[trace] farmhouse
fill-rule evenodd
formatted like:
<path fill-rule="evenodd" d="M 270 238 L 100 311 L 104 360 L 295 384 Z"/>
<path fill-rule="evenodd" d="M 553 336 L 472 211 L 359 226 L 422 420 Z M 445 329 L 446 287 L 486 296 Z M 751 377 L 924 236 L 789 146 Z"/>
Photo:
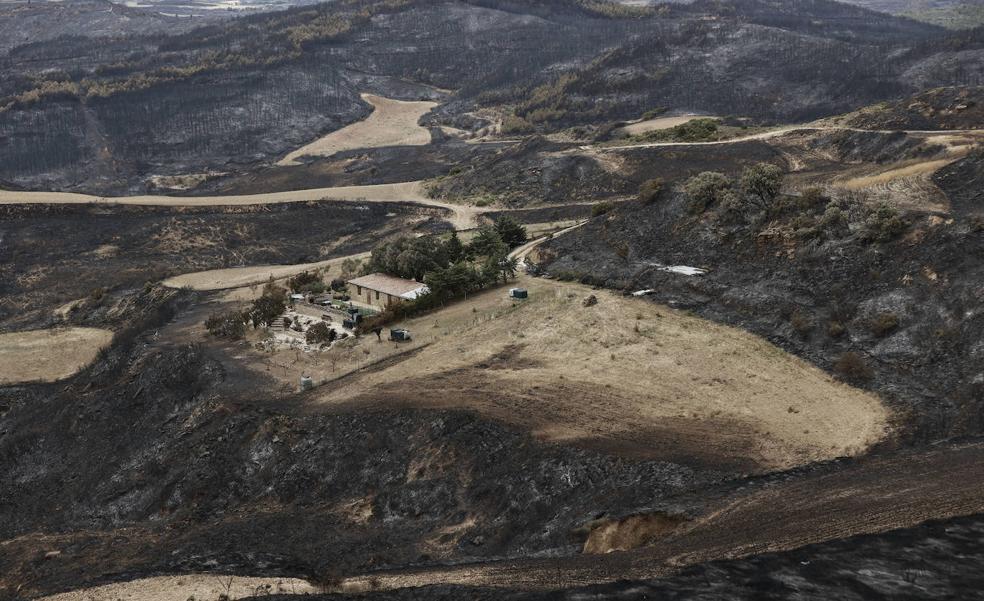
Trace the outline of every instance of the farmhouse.
<path fill-rule="evenodd" d="M 427 286 L 417 281 L 400 278 L 380 273 L 374 273 L 348 281 L 349 291 L 355 301 L 362 302 L 376 307 L 385 308 L 395 303 L 414 299 L 428 291 Z"/>

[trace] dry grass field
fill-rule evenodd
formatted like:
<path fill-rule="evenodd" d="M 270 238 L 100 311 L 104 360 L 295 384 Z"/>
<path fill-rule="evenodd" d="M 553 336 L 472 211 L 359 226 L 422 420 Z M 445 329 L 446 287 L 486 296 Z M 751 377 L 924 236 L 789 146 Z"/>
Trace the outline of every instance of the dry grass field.
<path fill-rule="evenodd" d="M 855 190 L 878 186 L 900 179 L 931 174 L 956 159 L 947 158 L 938 160 L 912 162 L 900 166 L 896 166 L 867 175 L 854 177 L 837 183 L 846 189 Z"/>
<path fill-rule="evenodd" d="M 654 131 L 662 130 L 684 124 L 696 118 L 715 118 L 710 116 L 688 115 L 666 117 L 637 121 L 639 122 L 631 123 L 621 128 L 621 132 L 629 136 L 638 135 Z"/>
<path fill-rule="evenodd" d="M 528 430 L 541 439 L 582 445 L 632 457 L 658 458 L 751 470 L 786 468 L 804 463 L 860 453 L 887 435 L 889 412 L 875 396 L 847 386 L 756 336 L 641 300 L 624 297 L 580 285 L 523 277 L 518 284 L 531 290 L 528 302 L 508 300 L 505 288 L 489 291 L 435 313 L 404 322 L 415 338 L 411 344 L 379 343 L 372 336 L 361 339 L 357 348 L 346 349 L 346 367 L 363 367 L 344 376 L 345 368 L 306 366 L 310 374 L 330 381 L 312 394 L 315 402 L 345 409 L 379 405 L 473 409 L 487 416 Z M 594 294 L 598 304 L 585 308 L 583 301 Z"/>
<path fill-rule="evenodd" d="M 429 130 L 417 124 L 420 118 L 435 107 L 438 103 L 426 101 L 404 101 L 394 100 L 370 94 L 361 94 L 362 99 L 373 106 L 374 110 L 367 119 L 350 125 L 327 135 L 305 146 L 290 153 L 277 164 L 283 166 L 299 164 L 298 159 L 305 156 L 314 156 L 327 157 L 342 151 L 393 146 L 420 146 L 429 144 L 431 140 Z"/>
<path fill-rule="evenodd" d="M 312 594 L 320 591 L 305 580 L 289 578 L 271 578 L 201 574 L 187 574 L 187 575 L 154 577 L 80 589 L 74 591 L 43 597 L 41 601 L 185 601 L 192 599 L 206 601 L 221 599 L 234 599 L 275 594 Z"/>
<path fill-rule="evenodd" d="M 0 334 L 0 386 L 29 382 L 52 382 L 71 376 L 94 360 L 100 350 L 111 342 L 114 333 L 106 330 L 91 328 L 55 328 L 49 329 Z"/>

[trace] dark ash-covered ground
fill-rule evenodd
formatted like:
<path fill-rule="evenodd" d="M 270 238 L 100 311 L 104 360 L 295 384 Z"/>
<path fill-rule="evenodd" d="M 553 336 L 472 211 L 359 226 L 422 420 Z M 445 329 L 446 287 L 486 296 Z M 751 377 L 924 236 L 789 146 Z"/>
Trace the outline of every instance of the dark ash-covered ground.
<path fill-rule="evenodd" d="M 984 560 L 979 552 L 984 542 L 984 516 L 974 516 L 928 523 L 912 528 L 812 545 L 788 552 L 761 555 L 745 559 L 713 562 L 689 568 L 674 576 L 652 581 L 626 581 L 605 585 L 533 592 L 504 588 L 437 586 L 374 593 L 359 596 L 327 595 L 304 598 L 320 600 L 365 599 L 369 601 L 544 601 L 626 600 L 631 601 L 676 600 L 718 601 L 723 600 L 781 600 L 908 601 L 966 599 L 984 599 Z M 264 597 L 264 599 L 290 600 L 292 596 Z"/>
<path fill-rule="evenodd" d="M 164 208 L 115 205 L 0 205 L 0 325 L 8 330 L 48 326 L 56 319 L 52 312 L 65 303 L 83 298 L 109 307 L 119 294 L 183 273 L 245 265 L 282 264 L 311 262 L 370 250 L 379 240 L 409 231 L 430 232 L 446 228 L 441 210 L 397 203 L 310 202 L 267 205 L 196 208 Z"/>
<path fill-rule="evenodd" d="M 568 447 L 536 443 L 529 437 L 460 411 L 312 411 L 298 398 L 273 401 L 272 388 L 258 375 L 245 382 L 226 370 L 206 347 L 161 345 L 149 334 L 121 340 L 99 362 L 68 384 L 0 388 L 0 459 L 7 468 L 0 478 L 0 540 L 8 541 L 0 558 L 0 588 L 26 595 L 72 589 L 109 579 L 156 572 L 237 571 L 314 576 L 457 559 L 578 553 L 593 519 L 659 505 L 665 498 L 722 477 L 663 462 L 630 461 Z M 157 304 L 171 306 L 189 293 L 173 292 Z M 42 559 L 52 545 L 63 551 L 56 562 Z M 161 311 L 162 324 L 171 312 Z"/>

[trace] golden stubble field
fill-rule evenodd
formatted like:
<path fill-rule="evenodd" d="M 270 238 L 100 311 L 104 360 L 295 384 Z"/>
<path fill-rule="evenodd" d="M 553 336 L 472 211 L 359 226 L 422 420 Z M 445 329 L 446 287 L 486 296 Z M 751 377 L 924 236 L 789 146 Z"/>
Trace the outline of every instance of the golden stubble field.
<path fill-rule="evenodd" d="M 431 143 L 431 136 L 429 130 L 417 124 L 421 117 L 439 104 L 429 101 L 400 101 L 370 94 L 361 94 L 362 99 L 374 107 L 374 111 L 365 119 L 328 134 L 290 153 L 280 161 L 277 165 L 286 166 L 299 164 L 298 159 L 305 156 L 314 156 L 327 157 L 342 151 L 395 146 L 422 146 Z"/>
<path fill-rule="evenodd" d="M 337 373 L 324 373 L 328 382 L 311 393 L 311 402 L 341 408 L 400 406 L 469 409 L 527 430 L 543 440 L 578 444 L 632 457 L 661 458 L 754 470 L 782 469 L 814 461 L 859 454 L 888 435 L 890 412 L 875 395 L 853 388 L 752 334 L 649 302 L 575 284 L 523 277 L 518 284 L 531 290 L 526 302 L 509 300 L 505 288 L 491 290 L 437 312 L 405 322 L 415 338 L 408 346 L 378 341 L 371 336 L 360 339 L 362 369 L 339 378 Z M 595 294 L 598 303 L 585 308 L 583 300 Z M 359 357 L 359 348 L 347 349 L 349 356 Z"/>
<path fill-rule="evenodd" d="M 94 360 L 101 349 L 109 345 L 114 335 L 111 331 L 93 328 L 55 328 L 46 330 L 37 330 L 0 334 L 0 386 L 28 382 L 52 382 L 71 376 Z"/>

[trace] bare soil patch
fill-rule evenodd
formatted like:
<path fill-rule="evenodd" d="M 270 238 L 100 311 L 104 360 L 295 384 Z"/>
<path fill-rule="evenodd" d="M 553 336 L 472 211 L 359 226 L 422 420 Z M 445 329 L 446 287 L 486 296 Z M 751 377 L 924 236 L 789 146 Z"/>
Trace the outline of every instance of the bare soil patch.
<path fill-rule="evenodd" d="M 52 382 L 71 376 L 94 360 L 100 350 L 111 342 L 114 333 L 107 330 L 92 328 L 56 328 L 45 330 L 37 330 L 0 334 L 0 386 L 28 382 Z"/>
<path fill-rule="evenodd" d="M 400 101 L 369 94 L 361 94 L 362 99 L 373 106 L 374 110 L 367 119 L 350 125 L 327 135 L 301 148 L 290 153 L 277 164 L 282 166 L 299 164 L 298 159 L 305 156 L 318 156 L 327 157 L 342 151 L 358 149 L 397 146 L 422 146 L 431 143 L 431 136 L 429 130 L 417 124 L 420 118 L 439 104 L 429 101 Z"/>

